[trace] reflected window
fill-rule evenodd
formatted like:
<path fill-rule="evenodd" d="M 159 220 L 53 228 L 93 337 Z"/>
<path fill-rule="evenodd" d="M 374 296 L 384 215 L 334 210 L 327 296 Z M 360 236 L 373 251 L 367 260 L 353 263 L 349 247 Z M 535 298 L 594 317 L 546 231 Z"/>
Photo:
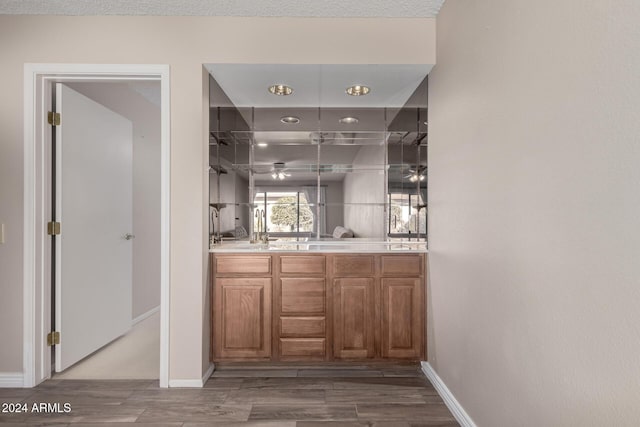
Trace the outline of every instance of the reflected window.
<path fill-rule="evenodd" d="M 308 202 L 305 192 L 295 191 L 266 191 L 256 193 L 254 203 L 258 209 L 263 209 L 266 214 L 266 231 L 271 234 L 276 235 L 310 235 L 314 229 L 314 217 L 312 209 Z"/>
<path fill-rule="evenodd" d="M 422 196 L 418 194 L 412 194 L 397 192 L 393 192 L 388 195 L 389 206 L 388 231 L 388 235 L 394 237 L 405 237 L 419 234 L 422 236 L 426 235 L 426 208 Z"/>

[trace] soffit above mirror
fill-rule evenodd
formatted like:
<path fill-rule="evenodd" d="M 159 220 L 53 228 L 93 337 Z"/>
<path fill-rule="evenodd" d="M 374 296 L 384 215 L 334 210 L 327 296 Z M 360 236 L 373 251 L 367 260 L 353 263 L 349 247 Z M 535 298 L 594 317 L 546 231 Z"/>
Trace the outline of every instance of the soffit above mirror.
<path fill-rule="evenodd" d="M 404 106 L 432 68 L 432 64 L 205 64 L 206 68 L 235 107 L 276 108 L 290 107 L 357 108 L 400 108 Z M 293 92 L 287 96 L 278 96 L 269 92 L 268 88 L 275 84 L 284 84 L 292 88 Z M 349 96 L 345 90 L 352 85 L 366 85 L 371 91 L 365 96 Z M 211 103 L 213 107 L 221 105 Z"/>

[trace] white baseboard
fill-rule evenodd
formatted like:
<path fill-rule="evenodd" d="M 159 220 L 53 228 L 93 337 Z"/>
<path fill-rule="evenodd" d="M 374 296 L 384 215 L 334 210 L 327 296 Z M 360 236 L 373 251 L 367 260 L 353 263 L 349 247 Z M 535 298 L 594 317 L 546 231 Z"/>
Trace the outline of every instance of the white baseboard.
<path fill-rule="evenodd" d="M 0 372 L 0 388 L 22 388 L 24 385 L 23 372 Z"/>
<path fill-rule="evenodd" d="M 476 427 L 476 425 L 442 380 L 428 362 L 422 361 L 421 366 L 422 370 L 426 376 L 430 381 L 440 396 L 455 418 L 460 424 L 463 427 Z"/>
<path fill-rule="evenodd" d="M 202 388 L 214 371 L 215 366 L 212 362 L 209 367 L 201 379 L 188 379 L 190 380 L 170 379 L 169 381 L 169 387 L 176 388 Z"/>
<path fill-rule="evenodd" d="M 211 363 L 209 367 L 205 373 L 202 378 L 202 386 L 204 386 L 208 380 L 212 375 L 215 369 L 215 364 L 213 363 Z"/>
<path fill-rule="evenodd" d="M 158 306 L 138 316 L 132 320 L 132 326 L 135 325 L 140 322 L 151 316 L 160 310 L 160 306 Z"/>

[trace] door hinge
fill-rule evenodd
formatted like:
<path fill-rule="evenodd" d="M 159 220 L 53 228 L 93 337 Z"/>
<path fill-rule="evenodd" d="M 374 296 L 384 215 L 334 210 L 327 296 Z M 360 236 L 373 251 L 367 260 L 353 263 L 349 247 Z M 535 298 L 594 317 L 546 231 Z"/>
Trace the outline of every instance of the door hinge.
<path fill-rule="evenodd" d="M 60 333 L 55 331 L 47 334 L 47 346 L 52 346 L 60 344 Z"/>
<path fill-rule="evenodd" d="M 61 226 L 61 222 L 53 222 L 53 221 L 47 223 L 47 231 L 48 235 L 60 235 Z"/>
<path fill-rule="evenodd" d="M 61 117 L 60 113 L 52 112 L 48 112 L 48 124 L 55 126 L 59 126 L 61 122 Z"/>

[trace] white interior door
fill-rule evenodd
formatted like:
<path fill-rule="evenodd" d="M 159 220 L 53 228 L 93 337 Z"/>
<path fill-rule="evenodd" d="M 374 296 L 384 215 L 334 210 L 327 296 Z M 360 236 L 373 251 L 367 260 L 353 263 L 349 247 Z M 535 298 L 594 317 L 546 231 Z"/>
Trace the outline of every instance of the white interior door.
<path fill-rule="evenodd" d="M 61 232 L 56 241 L 56 331 L 60 331 L 60 344 L 55 347 L 55 369 L 60 372 L 127 332 L 131 326 L 132 312 L 132 241 L 130 236 L 132 229 L 132 122 L 66 86 L 58 83 L 56 87 L 56 110 L 61 113 L 61 125 L 56 127 L 56 219 L 61 222 Z"/>

